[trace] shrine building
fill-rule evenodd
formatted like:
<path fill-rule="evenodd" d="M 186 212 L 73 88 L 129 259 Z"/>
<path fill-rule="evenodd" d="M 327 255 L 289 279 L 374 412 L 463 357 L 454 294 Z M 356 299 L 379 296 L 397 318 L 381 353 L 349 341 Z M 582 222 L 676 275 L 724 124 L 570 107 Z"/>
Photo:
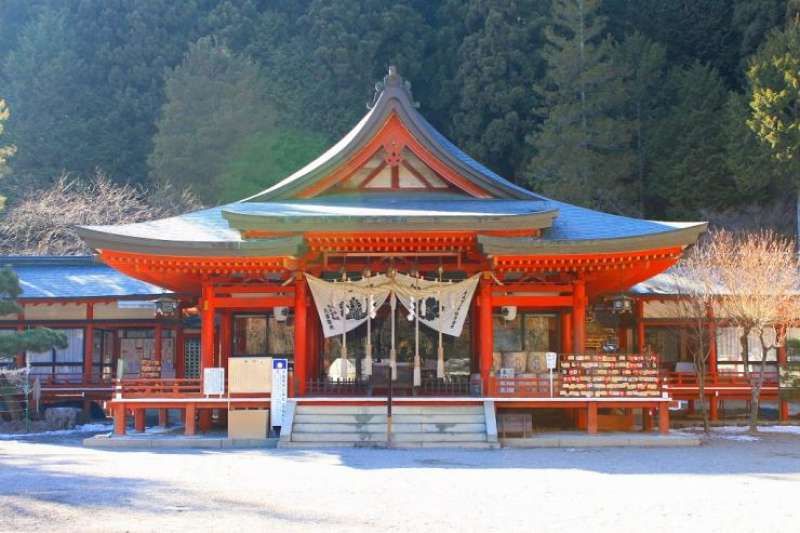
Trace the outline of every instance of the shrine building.
<path fill-rule="evenodd" d="M 605 213 L 550 199 L 512 183 L 470 157 L 439 133 L 418 111 L 408 84 L 391 67 L 366 114 L 348 134 L 316 159 L 268 189 L 240 201 L 154 221 L 122 225 L 81 227 L 80 235 L 105 263 L 123 275 L 176 294 L 183 307 L 196 307 L 200 330 L 198 372 L 190 376 L 181 367 L 175 377 L 125 383 L 110 404 L 117 417 L 117 433 L 124 433 L 125 414 L 133 413 L 139 427 L 143 409 L 185 409 L 187 431 L 194 431 L 195 415 L 202 429 L 236 408 L 266 407 L 270 395 L 224 393 L 224 402 L 198 394 L 205 368 L 223 368 L 230 383 L 235 360 L 242 358 L 288 358 L 290 367 L 289 394 L 294 406 L 382 405 L 390 387 L 398 405 L 465 405 L 491 399 L 496 410 L 549 408 L 573 411 L 576 425 L 597 432 L 599 411 L 661 413 L 662 432 L 668 419 L 667 404 L 673 400 L 659 378 L 658 354 L 646 351 L 642 328 L 609 329 L 607 317 L 615 312 L 614 299 L 673 265 L 707 228 L 705 223 L 656 222 Z M 550 385 L 550 366 L 555 366 L 555 385 Z"/>

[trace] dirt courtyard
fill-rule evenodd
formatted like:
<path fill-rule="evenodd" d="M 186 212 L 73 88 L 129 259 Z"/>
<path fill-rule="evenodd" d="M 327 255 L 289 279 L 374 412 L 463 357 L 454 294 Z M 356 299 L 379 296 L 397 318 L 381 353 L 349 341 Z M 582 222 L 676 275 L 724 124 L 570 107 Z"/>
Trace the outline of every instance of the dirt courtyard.
<path fill-rule="evenodd" d="M 795 531 L 800 523 L 800 435 L 768 434 L 753 440 L 735 433 L 722 433 L 698 448 L 652 449 L 633 448 L 500 450 L 496 451 L 343 449 L 320 451 L 280 450 L 204 451 L 114 451 L 82 448 L 76 435 L 0 442 L 0 530 L 5 531 L 267 531 L 559 531 L 717 531 Z"/>

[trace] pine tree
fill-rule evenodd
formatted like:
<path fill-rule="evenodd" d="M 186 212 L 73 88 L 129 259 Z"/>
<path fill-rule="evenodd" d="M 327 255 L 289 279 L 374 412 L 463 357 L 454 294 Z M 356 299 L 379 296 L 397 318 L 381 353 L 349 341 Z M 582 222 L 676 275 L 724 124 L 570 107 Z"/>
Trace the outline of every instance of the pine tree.
<path fill-rule="evenodd" d="M 8 333 L 0 336 L 0 359 L 10 360 L 18 353 L 26 351 L 41 352 L 54 348 L 67 348 L 67 340 L 65 334 L 46 328 L 34 328 L 19 332 Z M 0 270 L 0 315 L 6 315 L 20 312 L 20 308 L 16 301 L 22 293 L 16 273 L 6 266 Z"/>
<path fill-rule="evenodd" d="M 209 203 L 219 201 L 225 186 L 218 180 L 234 147 L 258 132 L 271 130 L 274 126 L 272 106 L 268 100 L 265 81 L 258 65 L 248 58 L 237 55 L 211 38 L 202 38 L 191 46 L 182 63 L 166 73 L 165 80 L 166 99 L 157 127 L 158 131 L 154 139 L 154 149 L 149 159 L 153 178 L 161 183 L 171 183 L 180 189 L 189 188 L 203 201 Z"/>
<path fill-rule="evenodd" d="M 634 185 L 638 202 L 636 209 L 638 216 L 645 215 L 645 201 L 649 187 L 648 182 L 652 164 L 650 152 L 656 116 L 660 103 L 666 67 L 666 52 L 664 46 L 651 40 L 639 32 L 627 36 L 615 50 L 615 59 L 618 64 L 625 66 L 626 75 L 624 86 L 626 94 L 625 115 L 632 125 L 632 148 L 635 155 L 634 172 Z"/>
<path fill-rule="evenodd" d="M 456 142 L 470 154 L 505 175 L 510 176 L 522 166 L 526 151 L 521 139 L 535 125 L 530 92 L 527 88 L 540 80 L 543 65 L 540 56 L 529 52 L 541 39 L 544 4 L 535 1 L 473 0 L 465 7 L 466 35 L 459 49 L 459 64 L 455 82 L 458 93 L 457 111 L 452 120 L 452 133 Z"/>
<path fill-rule="evenodd" d="M 536 189 L 558 198 L 588 206 L 616 211 L 628 211 L 637 200 L 626 183 L 631 174 L 633 159 L 630 152 L 631 126 L 621 115 L 625 100 L 623 69 L 612 62 L 613 43 L 603 36 L 606 20 L 598 14 L 599 0 L 554 0 L 551 17 L 552 25 L 545 30 L 547 43 L 542 53 L 548 67 L 545 82 L 537 88 L 544 101 L 544 124 L 528 139 L 536 153 L 529 165 L 529 174 Z"/>
<path fill-rule="evenodd" d="M 724 83 L 717 70 L 709 66 L 696 62 L 686 67 L 672 69 L 665 84 L 665 93 L 670 96 L 655 127 L 652 180 L 649 190 L 651 194 L 648 209 L 649 216 L 683 219 L 699 217 L 704 206 L 718 208 L 732 204 L 731 194 L 736 191 L 725 161 L 724 111 L 728 94 Z"/>

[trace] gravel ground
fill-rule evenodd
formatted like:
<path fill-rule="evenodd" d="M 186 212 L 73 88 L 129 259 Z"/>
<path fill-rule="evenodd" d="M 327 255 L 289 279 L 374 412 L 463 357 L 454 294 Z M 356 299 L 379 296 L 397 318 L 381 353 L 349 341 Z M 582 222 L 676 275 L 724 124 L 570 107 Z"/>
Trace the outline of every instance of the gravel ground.
<path fill-rule="evenodd" d="M 800 435 L 772 433 L 753 441 L 734 440 L 723 432 L 700 448 L 660 449 L 547 449 L 483 451 L 455 450 L 387 450 L 347 449 L 323 451 L 273 450 L 211 451 L 114 451 L 82 448 L 76 435 L 0 442 L 0 531 L 182 531 L 191 527 L 204 531 L 359 531 L 615 531 L 797 531 L 800 515 Z"/>

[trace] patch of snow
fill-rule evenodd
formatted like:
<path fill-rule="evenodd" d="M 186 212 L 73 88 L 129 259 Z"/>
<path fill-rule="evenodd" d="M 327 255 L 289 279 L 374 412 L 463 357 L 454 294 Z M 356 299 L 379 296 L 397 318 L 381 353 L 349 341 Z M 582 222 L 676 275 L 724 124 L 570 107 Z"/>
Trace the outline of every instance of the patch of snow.
<path fill-rule="evenodd" d="M 55 430 L 40 432 L 9 434 L 0 434 L 0 440 L 11 440 L 20 438 L 35 437 L 61 436 L 78 434 L 83 433 L 99 433 L 113 430 L 113 425 L 105 423 L 91 423 L 76 426 L 72 429 L 59 430 Z"/>

